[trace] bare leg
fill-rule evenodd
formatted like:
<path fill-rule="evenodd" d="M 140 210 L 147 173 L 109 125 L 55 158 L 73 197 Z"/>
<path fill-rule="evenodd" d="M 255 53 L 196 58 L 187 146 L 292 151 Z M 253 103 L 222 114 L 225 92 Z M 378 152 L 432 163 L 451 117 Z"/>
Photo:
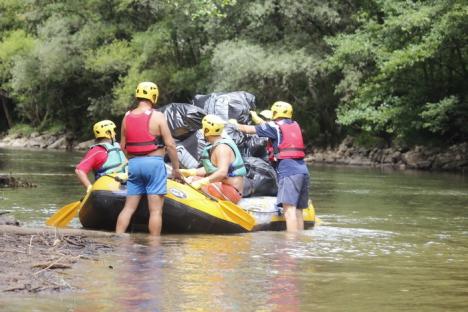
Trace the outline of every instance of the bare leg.
<path fill-rule="evenodd" d="M 303 209 L 296 209 L 296 215 L 297 225 L 297 229 L 300 231 L 304 230 L 304 222 L 303 213 Z"/>
<path fill-rule="evenodd" d="M 162 224 L 162 211 L 164 200 L 164 196 L 160 195 L 148 195 L 148 206 L 150 215 L 149 220 L 148 228 L 151 235 L 155 235 L 159 236 L 161 232 Z"/>
<path fill-rule="evenodd" d="M 285 215 L 286 223 L 286 230 L 289 232 L 297 232 L 298 228 L 297 224 L 298 226 L 296 211 L 296 207 L 288 204 L 283 203 L 284 217 Z"/>
<path fill-rule="evenodd" d="M 139 202 L 141 198 L 141 195 L 131 195 L 126 197 L 126 201 L 124 207 L 120 213 L 117 220 L 116 229 L 116 233 L 124 233 L 127 229 L 130 222 L 132 216 L 136 210 L 138 206 Z"/>

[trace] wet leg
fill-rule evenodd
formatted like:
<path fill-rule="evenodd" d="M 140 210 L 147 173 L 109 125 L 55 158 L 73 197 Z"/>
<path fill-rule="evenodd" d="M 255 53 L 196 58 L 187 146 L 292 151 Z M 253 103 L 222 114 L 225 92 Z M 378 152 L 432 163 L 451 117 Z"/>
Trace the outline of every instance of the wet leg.
<path fill-rule="evenodd" d="M 148 195 L 148 206 L 150 215 L 149 220 L 148 228 L 151 235 L 155 235 L 159 236 L 161 232 L 162 224 L 162 212 L 164 200 L 164 196 L 160 195 Z"/>
<path fill-rule="evenodd" d="M 300 231 L 304 230 L 304 222 L 303 213 L 303 209 L 296 209 L 296 213 L 297 227 L 298 231 Z"/>
<path fill-rule="evenodd" d="M 132 216 L 136 210 L 138 206 L 141 196 L 139 195 L 131 195 L 126 197 L 126 199 L 124 207 L 120 213 L 117 220 L 116 229 L 116 233 L 124 233 L 127 229 L 130 222 Z"/>
<path fill-rule="evenodd" d="M 298 228 L 298 224 L 296 212 L 296 207 L 292 205 L 286 204 L 283 203 L 284 217 L 285 215 L 286 223 L 286 230 L 289 232 L 297 232 Z"/>

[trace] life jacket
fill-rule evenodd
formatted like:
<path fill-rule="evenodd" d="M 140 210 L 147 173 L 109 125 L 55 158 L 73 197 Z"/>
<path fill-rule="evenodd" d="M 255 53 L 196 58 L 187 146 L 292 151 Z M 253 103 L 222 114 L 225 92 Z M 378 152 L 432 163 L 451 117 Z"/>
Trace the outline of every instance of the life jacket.
<path fill-rule="evenodd" d="M 275 150 L 272 143 L 270 139 L 268 139 L 266 147 L 266 149 L 268 160 L 273 166 L 276 166 L 277 158 L 276 160 L 275 154 Z"/>
<path fill-rule="evenodd" d="M 162 144 L 161 137 L 152 135 L 149 130 L 149 124 L 150 120 L 153 110 L 148 110 L 141 114 L 132 114 L 129 110 L 125 116 L 125 132 L 126 144 L 125 148 L 128 153 L 134 155 L 145 155 L 156 150 L 164 145 Z"/>
<path fill-rule="evenodd" d="M 233 163 L 229 165 L 228 175 L 229 177 L 244 176 L 247 174 L 247 171 L 243 160 L 239 150 L 236 144 L 231 139 L 227 138 L 223 138 L 215 143 L 216 144 L 206 146 L 201 155 L 201 160 L 207 174 L 210 174 L 214 172 L 219 169 L 211 162 L 211 153 L 215 147 L 221 144 L 227 144 L 233 151 L 235 155 L 235 159 Z"/>
<path fill-rule="evenodd" d="M 281 141 L 275 149 L 275 155 L 277 159 L 301 159 L 305 157 L 305 147 L 303 141 L 302 133 L 300 127 L 298 123 L 294 121 L 287 123 L 284 119 L 279 121 L 275 121 L 275 124 L 279 127 L 280 135 L 280 141 Z"/>
<path fill-rule="evenodd" d="M 120 165 L 126 161 L 126 157 L 120 147 L 119 143 L 115 142 L 113 144 L 107 143 L 100 143 L 92 145 L 90 149 L 96 146 L 101 146 L 106 150 L 107 154 L 107 159 L 103 165 L 99 169 L 94 172 L 96 181 L 100 177 L 107 174 L 114 173 L 121 173 L 126 172 L 126 165 Z M 114 169 L 120 166 L 117 170 Z"/>

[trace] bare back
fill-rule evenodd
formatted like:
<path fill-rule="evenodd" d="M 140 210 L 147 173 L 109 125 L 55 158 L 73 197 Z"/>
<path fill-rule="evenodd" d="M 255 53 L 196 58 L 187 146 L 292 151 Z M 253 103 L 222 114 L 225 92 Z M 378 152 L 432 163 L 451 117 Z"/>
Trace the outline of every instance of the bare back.
<path fill-rule="evenodd" d="M 149 130 L 150 134 L 157 137 L 161 137 L 166 147 L 167 146 L 175 143 L 174 142 L 169 129 L 163 113 L 155 110 L 149 105 L 145 103 L 140 102 L 136 108 L 130 111 L 131 114 L 143 114 L 150 109 L 153 109 L 149 123 Z M 166 152 L 166 148 L 163 147 L 151 152 L 146 155 L 148 156 L 164 156 Z M 122 125 L 122 139 L 121 144 L 125 144 L 125 116 Z"/>
<path fill-rule="evenodd" d="M 225 144 L 218 144 L 215 148 L 211 156 L 211 161 L 219 170 L 225 174 L 225 178 L 221 182 L 234 186 L 241 193 L 243 189 L 243 176 L 229 177 L 228 174 L 229 168 L 231 164 L 235 161 L 235 154 L 233 150 L 229 146 Z"/>

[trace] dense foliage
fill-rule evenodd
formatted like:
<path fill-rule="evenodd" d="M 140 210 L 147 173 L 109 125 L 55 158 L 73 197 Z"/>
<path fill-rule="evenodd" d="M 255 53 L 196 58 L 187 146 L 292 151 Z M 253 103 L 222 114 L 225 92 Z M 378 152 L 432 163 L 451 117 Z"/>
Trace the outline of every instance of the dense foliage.
<path fill-rule="evenodd" d="M 346 132 L 365 133 L 384 138 L 390 143 L 394 138 L 410 142 L 457 142 L 466 140 L 468 135 L 467 116 L 468 8 L 464 1 L 338 0 L 161 0 L 157 1 L 109 0 L 0 0 L 0 85 L 14 105 L 18 122 L 28 123 L 42 130 L 60 125 L 80 136 L 89 136 L 90 124 L 102 118 L 119 120 L 131 102 L 135 86 L 140 80 L 151 80 L 158 84 L 161 92 L 160 103 L 187 102 L 196 94 L 224 91 L 244 90 L 255 94 L 259 108 L 266 108 L 279 99 L 294 103 L 296 117 L 306 130 L 310 143 L 335 144 Z"/>

